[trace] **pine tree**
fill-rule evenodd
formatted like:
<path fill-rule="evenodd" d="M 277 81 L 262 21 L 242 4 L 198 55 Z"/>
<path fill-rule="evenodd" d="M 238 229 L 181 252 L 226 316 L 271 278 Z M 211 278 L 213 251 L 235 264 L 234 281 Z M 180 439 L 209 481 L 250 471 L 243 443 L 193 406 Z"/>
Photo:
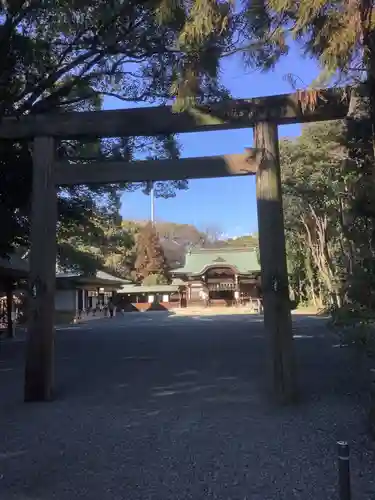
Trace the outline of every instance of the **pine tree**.
<path fill-rule="evenodd" d="M 160 240 L 153 224 L 151 223 L 147 223 L 138 234 L 136 249 L 137 259 L 136 257 L 135 265 L 136 275 L 138 280 L 144 282 L 146 279 L 146 284 L 159 284 L 168 282 L 168 268 L 163 249 L 161 245 Z"/>
<path fill-rule="evenodd" d="M 248 0 L 241 17 L 242 21 L 242 35 L 244 39 L 243 48 L 247 55 L 247 61 L 264 69 L 264 64 L 275 64 L 280 56 L 287 53 L 289 48 L 288 44 L 293 39 L 299 42 L 304 52 L 318 59 L 324 71 L 324 77 L 337 75 L 353 80 L 359 78 L 363 81 L 363 72 L 371 72 L 374 68 L 374 41 L 373 0 L 340 0 L 332 3 L 327 0 L 301 0 L 297 2 L 293 0 Z M 245 43 L 246 37 L 251 43 Z"/>
<path fill-rule="evenodd" d="M 242 50 L 248 65 L 262 69 L 268 69 L 276 64 L 281 56 L 288 53 L 291 40 L 295 40 L 301 46 L 301 52 L 315 58 L 323 69 L 316 82 L 304 82 L 293 74 L 287 75 L 295 87 L 300 81 L 303 86 L 321 87 L 334 84 L 357 84 L 361 83 L 369 100 L 368 119 L 375 129 L 375 25 L 373 17 L 374 0 L 340 0 L 333 2 L 325 0 L 252 0 L 247 0 L 239 22 L 238 30 L 242 38 L 242 43 L 238 50 Z"/>

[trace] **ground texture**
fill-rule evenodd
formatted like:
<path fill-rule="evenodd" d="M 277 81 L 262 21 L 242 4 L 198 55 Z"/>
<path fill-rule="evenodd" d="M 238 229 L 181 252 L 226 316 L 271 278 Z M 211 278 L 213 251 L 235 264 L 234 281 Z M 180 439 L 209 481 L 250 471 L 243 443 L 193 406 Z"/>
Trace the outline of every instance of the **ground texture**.
<path fill-rule="evenodd" d="M 0 500 L 73 500 L 77 498 L 95 500 L 143 500 L 196 499 L 248 500 L 337 499 L 336 443 L 338 439 L 349 439 L 352 455 L 353 500 L 375 499 L 374 447 L 367 437 L 366 415 L 359 395 L 363 378 L 358 362 L 349 349 L 333 347 L 334 341 L 326 331 L 324 320 L 311 317 L 295 317 L 296 348 L 298 358 L 302 400 L 297 406 L 286 408 L 272 407 L 264 397 L 264 342 L 262 320 L 254 316 L 181 317 L 163 313 L 134 314 L 59 330 L 57 334 L 57 399 L 53 403 L 23 404 L 22 398 L 24 341 L 0 343 Z"/>

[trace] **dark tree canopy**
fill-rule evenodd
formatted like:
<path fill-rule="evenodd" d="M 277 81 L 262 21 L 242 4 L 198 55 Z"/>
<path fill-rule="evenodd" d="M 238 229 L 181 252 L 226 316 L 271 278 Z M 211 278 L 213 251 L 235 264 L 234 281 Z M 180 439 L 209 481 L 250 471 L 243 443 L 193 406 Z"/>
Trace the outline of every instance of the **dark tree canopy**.
<path fill-rule="evenodd" d="M 218 57 L 225 43 L 224 25 L 228 9 L 220 2 L 178 2 L 163 0 L 109 2 L 102 0 L 53 0 L 46 2 L 2 2 L 0 8 L 0 117 L 59 111 L 99 109 L 105 96 L 133 103 L 164 103 L 172 99 L 187 103 L 191 96 L 201 101 L 225 94 L 218 84 Z M 2 228 L 0 240 L 0 253 L 8 252 L 13 245 L 28 245 L 28 234 L 32 167 L 30 143 L 12 144 L 3 141 L 0 145 L 0 197 Z M 122 189 L 134 189 L 134 186 L 113 185 L 95 188 L 82 186 L 59 190 L 59 229 L 77 224 L 86 225 L 97 210 L 115 214 L 118 210 L 119 200 Z M 148 155 L 154 158 L 168 158 L 178 155 L 178 146 L 173 137 L 151 138 L 122 138 L 90 144 L 72 141 L 59 145 L 59 154 L 77 155 L 99 153 L 105 156 L 120 156 L 127 159 Z M 156 195 L 171 196 L 178 189 L 188 187 L 185 181 L 156 185 Z"/>

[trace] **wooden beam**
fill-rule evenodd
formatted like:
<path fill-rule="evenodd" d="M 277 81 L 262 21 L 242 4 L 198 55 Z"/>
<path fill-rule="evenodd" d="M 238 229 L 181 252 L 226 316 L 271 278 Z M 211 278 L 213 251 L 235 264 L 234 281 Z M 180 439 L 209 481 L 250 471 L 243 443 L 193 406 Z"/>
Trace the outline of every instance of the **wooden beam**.
<path fill-rule="evenodd" d="M 138 161 L 129 163 L 121 161 L 98 161 L 87 164 L 73 164 L 66 161 L 57 162 L 55 168 L 55 185 L 94 184 L 100 184 L 124 182 L 159 181 L 236 176 L 255 174 L 257 169 L 256 159 L 250 157 L 250 152 L 246 153 L 220 156 L 189 158 L 174 160 L 162 160 Z"/>
<path fill-rule="evenodd" d="M 296 379 L 293 349 L 293 340 L 287 269 L 280 171 L 277 125 L 265 122 L 256 125 L 254 132 L 254 140 L 256 148 L 260 150 L 259 157 L 260 166 L 256 178 L 256 188 L 259 234 L 259 241 L 261 272 L 261 282 L 264 310 L 264 321 L 268 346 L 267 358 L 270 364 L 268 372 L 270 378 L 269 383 L 274 399 L 282 403 L 289 403 L 295 400 L 296 394 Z"/>
<path fill-rule="evenodd" d="M 0 124 L 0 139 L 30 139 L 36 136 L 51 135 L 57 138 L 145 136 L 204 131 L 248 128 L 260 121 L 268 121 L 279 124 L 301 123 L 345 118 L 349 105 L 343 97 L 345 94 L 343 89 L 320 91 L 318 98 L 315 92 L 310 99 L 305 94 L 297 93 L 246 99 L 229 99 L 204 107 L 199 110 L 175 113 L 170 106 L 146 107 L 116 110 L 55 113 L 40 115 L 30 115 L 19 118 L 4 118 Z M 312 106 L 305 105 L 313 102 Z"/>
<path fill-rule="evenodd" d="M 34 141 L 33 156 L 33 180 L 32 203 L 31 236 L 30 269 L 29 285 L 30 289 L 30 299 L 28 333 L 25 376 L 25 401 L 47 401 L 52 399 L 54 384 L 54 316 L 56 245 L 57 199 L 53 173 L 55 148 L 54 147 L 54 139 L 50 137 L 36 137 Z"/>

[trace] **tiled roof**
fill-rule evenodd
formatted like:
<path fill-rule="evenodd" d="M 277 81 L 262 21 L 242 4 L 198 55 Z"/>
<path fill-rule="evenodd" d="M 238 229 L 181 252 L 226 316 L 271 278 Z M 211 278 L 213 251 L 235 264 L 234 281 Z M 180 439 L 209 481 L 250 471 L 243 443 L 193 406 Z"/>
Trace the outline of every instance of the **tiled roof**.
<path fill-rule="evenodd" d="M 64 272 L 60 272 L 57 266 L 56 279 L 85 279 L 89 280 L 90 278 L 97 281 L 104 281 L 116 282 L 122 284 L 132 284 L 132 281 L 125 279 L 119 278 L 103 271 L 97 271 L 91 276 L 86 275 L 82 272 L 76 272 L 72 271 Z M 29 262 L 27 258 L 21 258 L 18 254 L 14 253 L 7 258 L 0 257 L 0 273 L 4 275 L 8 273 L 18 273 L 27 276 L 29 272 Z"/>
<path fill-rule="evenodd" d="M 14 253 L 8 257 L 10 258 L 4 258 L 0 257 L 0 268 L 3 272 L 10 271 L 21 273 L 27 275 L 29 271 L 29 265 L 28 260 L 22 258 L 18 255 Z"/>
<path fill-rule="evenodd" d="M 234 267 L 239 274 L 250 274 L 256 272 L 260 272 L 260 265 L 258 260 L 257 251 L 255 248 L 231 248 L 205 249 L 193 250 L 186 255 L 186 259 L 185 266 L 172 271 L 173 274 L 202 274 L 208 267 L 213 266 L 223 267 L 228 266 Z"/>
<path fill-rule="evenodd" d="M 115 282 L 121 284 L 131 284 L 133 283 L 129 280 L 117 277 L 103 271 L 98 270 L 91 275 L 87 275 L 82 272 L 61 272 L 56 274 L 56 279 L 77 279 L 81 281 L 83 280 L 92 281 Z"/>
<path fill-rule="evenodd" d="M 100 279 L 107 280 L 119 281 L 124 284 L 128 284 L 133 283 L 129 280 L 117 277 L 103 271 L 97 271 L 96 276 L 96 277 Z"/>

